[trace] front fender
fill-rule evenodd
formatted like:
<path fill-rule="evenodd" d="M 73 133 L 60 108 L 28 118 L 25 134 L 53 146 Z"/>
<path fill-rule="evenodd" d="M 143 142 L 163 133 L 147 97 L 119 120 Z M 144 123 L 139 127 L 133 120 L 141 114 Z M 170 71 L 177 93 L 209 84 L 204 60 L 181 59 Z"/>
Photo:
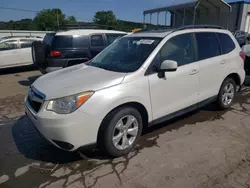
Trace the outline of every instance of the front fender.
<path fill-rule="evenodd" d="M 149 119 L 150 122 L 152 119 L 151 103 L 150 98 L 150 94 L 148 85 L 148 81 L 146 77 L 142 78 L 144 79 L 137 80 L 130 82 L 117 85 L 112 87 L 97 91 L 83 106 L 84 107 L 80 109 L 84 111 L 84 112 L 96 117 L 100 119 L 101 120 L 103 120 L 106 115 L 115 108 L 126 103 L 135 102 L 142 104 L 146 109 L 148 113 Z"/>

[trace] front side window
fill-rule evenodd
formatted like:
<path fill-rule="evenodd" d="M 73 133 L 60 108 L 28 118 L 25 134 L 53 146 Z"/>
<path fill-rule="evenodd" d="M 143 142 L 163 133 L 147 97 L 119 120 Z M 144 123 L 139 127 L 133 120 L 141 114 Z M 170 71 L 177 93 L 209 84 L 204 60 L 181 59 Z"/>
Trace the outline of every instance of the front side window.
<path fill-rule="evenodd" d="M 184 34 L 176 36 L 168 40 L 164 46 L 162 48 L 159 55 L 160 55 L 160 57 L 159 61 L 156 62 L 160 63 L 163 62 L 165 60 L 172 60 L 177 62 L 179 67 L 180 66 L 185 65 L 191 63 L 195 61 L 195 50 L 194 46 L 193 35 L 191 33 L 185 34 Z"/>
<path fill-rule="evenodd" d="M 95 47 L 104 46 L 104 42 L 103 37 L 102 35 L 93 35 L 89 38 L 91 38 L 91 46 Z"/>
<path fill-rule="evenodd" d="M 34 41 L 35 40 L 25 39 L 21 39 L 20 42 L 20 47 L 23 48 L 27 48 L 31 47 L 31 46 Z"/>
<path fill-rule="evenodd" d="M 197 43 L 198 56 L 198 60 L 202 60 L 210 58 L 217 56 L 221 54 L 220 50 L 220 46 L 217 38 L 215 33 L 209 32 L 200 32 L 195 34 Z"/>
<path fill-rule="evenodd" d="M 229 53 L 234 50 L 236 46 L 235 45 L 235 44 L 229 35 L 222 33 L 217 33 L 217 36 L 219 40 L 221 47 L 222 53 L 225 54 Z"/>
<path fill-rule="evenodd" d="M 0 51 L 2 51 L 16 49 L 18 48 L 17 41 L 18 40 L 10 40 L 8 41 L 0 42 Z"/>
<path fill-rule="evenodd" d="M 139 69 L 152 52 L 156 47 L 162 39 L 163 38 L 149 37 L 124 37 L 120 39 L 113 43 L 105 49 L 90 62 L 89 65 L 101 68 L 112 71 L 121 72 L 133 72 Z"/>

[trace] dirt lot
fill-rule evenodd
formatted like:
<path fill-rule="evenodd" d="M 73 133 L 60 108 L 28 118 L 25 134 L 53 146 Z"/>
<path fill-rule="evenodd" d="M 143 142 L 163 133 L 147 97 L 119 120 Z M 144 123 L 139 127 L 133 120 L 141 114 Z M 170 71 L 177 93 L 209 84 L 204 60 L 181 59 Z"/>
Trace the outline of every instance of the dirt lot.
<path fill-rule="evenodd" d="M 119 187 L 142 188 L 160 187 L 177 188 L 233 188 L 245 188 L 250 187 L 250 110 L 250 88 L 243 88 L 242 92 L 238 94 L 235 104 L 228 112 L 216 111 L 212 105 L 188 115 L 166 123 L 154 126 L 146 131 L 136 148 L 128 156 L 112 160 L 107 158 L 97 151 L 81 153 L 70 153 L 59 150 L 48 144 L 38 134 L 29 120 L 24 114 L 24 97 L 30 84 L 40 75 L 38 71 L 19 72 L 23 70 L 0 72 L 0 187 L 22 187 L 26 188 L 33 187 L 89 187 Z"/>

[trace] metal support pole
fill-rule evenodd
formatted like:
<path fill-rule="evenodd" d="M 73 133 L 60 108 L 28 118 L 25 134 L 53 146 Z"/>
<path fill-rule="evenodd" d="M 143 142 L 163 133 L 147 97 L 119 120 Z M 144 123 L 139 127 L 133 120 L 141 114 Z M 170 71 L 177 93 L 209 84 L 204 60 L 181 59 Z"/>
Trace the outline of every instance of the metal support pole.
<path fill-rule="evenodd" d="M 143 18 L 143 24 L 145 24 L 145 17 L 146 15 L 144 13 Z"/>
<path fill-rule="evenodd" d="M 152 21 L 152 12 L 150 15 L 150 25 Z"/>
<path fill-rule="evenodd" d="M 229 23 L 231 19 L 230 18 L 231 15 L 229 11 L 228 15 L 227 24 L 227 29 L 229 29 Z"/>
<path fill-rule="evenodd" d="M 173 24 L 174 29 L 176 25 L 175 21 L 176 23 L 176 9 L 174 9 L 174 13 Z"/>
<path fill-rule="evenodd" d="M 200 3 L 200 0 L 195 7 L 194 10 L 193 23 L 193 25 L 195 25 L 196 15 L 196 11 Z"/>
<path fill-rule="evenodd" d="M 157 14 L 157 28 L 159 24 L 159 11 Z"/>
<path fill-rule="evenodd" d="M 165 26 L 167 26 L 167 10 L 165 13 Z"/>
<path fill-rule="evenodd" d="M 185 23 L 185 19 L 186 13 L 186 9 L 184 7 L 183 14 L 183 24 L 182 24 L 184 27 Z"/>

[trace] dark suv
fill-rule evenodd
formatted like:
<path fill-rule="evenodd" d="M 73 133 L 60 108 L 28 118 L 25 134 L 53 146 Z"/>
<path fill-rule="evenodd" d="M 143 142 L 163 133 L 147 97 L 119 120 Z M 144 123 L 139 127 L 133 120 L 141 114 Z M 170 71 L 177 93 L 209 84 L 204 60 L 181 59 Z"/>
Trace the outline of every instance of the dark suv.
<path fill-rule="evenodd" d="M 37 66 L 39 70 L 43 73 L 51 72 L 59 69 L 71 66 L 89 61 L 104 49 L 118 38 L 123 36 L 127 34 L 127 33 L 119 31 L 108 30 L 86 29 L 79 29 L 75 30 L 71 30 L 62 32 L 53 33 L 49 33 L 44 37 L 43 41 L 35 42 L 32 45 L 32 53 L 33 63 Z"/>

